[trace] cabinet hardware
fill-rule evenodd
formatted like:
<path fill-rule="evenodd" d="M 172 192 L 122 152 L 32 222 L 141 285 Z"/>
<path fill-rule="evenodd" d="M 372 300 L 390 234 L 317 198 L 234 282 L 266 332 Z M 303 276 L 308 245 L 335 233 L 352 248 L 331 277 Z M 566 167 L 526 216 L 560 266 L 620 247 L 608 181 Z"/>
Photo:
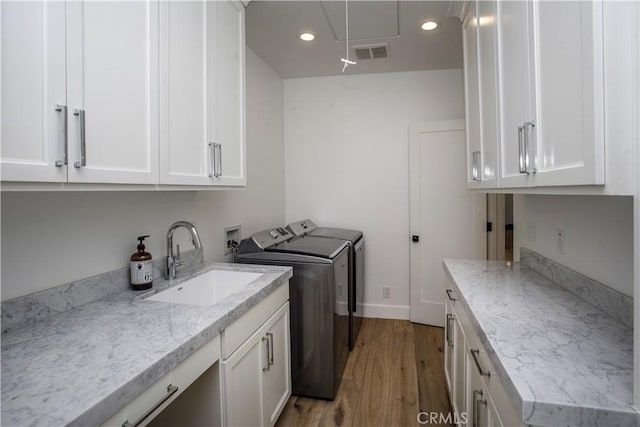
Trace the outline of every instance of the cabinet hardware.
<path fill-rule="evenodd" d="M 154 412 L 177 392 L 179 388 L 171 384 L 167 385 L 167 394 L 162 398 L 150 409 L 146 412 L 136 421 L 132 423 L 127 420 L 122 424 L 122 427 L 135 427 L 140 425 Z"/>
<path fill-rule="evenodd" d="M 208 145 L 209 161 L 208 170 L 208 174 L 209 178 L 213 178 L 215 175 L 214 170 L 215 166 L 214 164 L 215 160 L 214 147 L 215 143 L 209 142 Z"/>
<path fill-rule="evenodd" d="M 490 377 L 490 372 L 488 371 L 484 371 L 480 365 L 478 358 L 479 354 L 479 349 L 471 349 L 470 351 L 473 359 L 478 370 L 480 375 Z"/>
<path fill-rule="evenodd" d="M 268 365 L 271 366 L 274 364 L 274 350 L 273 337 L 273 333 L 268 332 L 266 334 L 269 340 L 269 344 L 271 344 L 267 347 L 270 349 Z"/>
<path fill-rule="evenodd" d="M 480 168 L 480 151 L 474 151 L 472 154 L 473 165 L 472 166 L 472 179 L 475 181 L 481 181 Z"/>
<path fill-rule="evenodd" d="M 265 343 L 266 347 L 266 366 L 263 366 L 263 372 L 271 370 L 270 369 L 271 364 L 270 361 L 270 352 L 271 354 L 270 345 L 270 341 L 268 337 L 262 337 L 262 342 Z"/>
<path fill-rule="evenodd" d="M 78 168 L 86 166 L 86 145 L 85 122 L 85 110 L 74 109 L 73 115 L 79 117 L 80 135 L 80 151 L 81 149 L 80 158 L 80 162 L 74 162 L 74 168 Z"/>
<path fill-rule="evenodd" d="M 533 156 L 531 147 L 530 142 L 530 131 L 535 125 L 535 121 L 524 122 L 523 128 L 524 138 L 524 146 L 525 148 L 524 153 L 524 157 L 525 171 L 528 175 L 532 173 L 534 174 L 538 171 L 536 168 L 531 166 Z"/>
<path fill-rule="evenodd" d="M 456 298 L 452 297 L 451 294 L 452 290 L 451 289 L 447 289 L 446 291 L 447 297 L 448 295 L 449 300 L 454 301 L 456 301 Z"/>
<path fill-rule="evenodd" d="M 486 406 L 487 402 L 486 399 L 478 399 L 483 396 L 483 392 L 480 390 L 473 390 L 473 416 L 472 423 L 473 427 L 480 427 L 479 418 L 479 408 L 478 403 L 482 404 Z"/>
<path fill-rule="evenodd" d="M 213 176 L 218 177 L 222 176 L 222 151 L 220 143 L 213 143 Z"/>
<path fill-rule="evenodd" d="M 525 149 L 523 143 L 524 145 L 524 139 L 523 135 L 524 131 L 524 125 L 522 126 L 518 126 L 518 145 L 519 155 L 518 153 L 519 159 L 519 173 L 527 173 L 525 160 L 524 153 Z"/>
<path fill-rule="evenodd" d="M 451 322 L 454 318 L 455 317 L 451 314 L 447 314 L 446 317 L 446 338 L 447 344 L 451 347 L 453 347 L 453 341 L 451 338 Z"/>
<path fill-rule="evenodd" d="M 63 160 L 55 160 L 55 167 L 61 167 L 68 164 L 68 122 L 67 124 L 68 116 L 68 109 L 66 105 L 55 104 L 55 112 L 62 112 L 63 128 L 63 139 L 64 149 Z"/>

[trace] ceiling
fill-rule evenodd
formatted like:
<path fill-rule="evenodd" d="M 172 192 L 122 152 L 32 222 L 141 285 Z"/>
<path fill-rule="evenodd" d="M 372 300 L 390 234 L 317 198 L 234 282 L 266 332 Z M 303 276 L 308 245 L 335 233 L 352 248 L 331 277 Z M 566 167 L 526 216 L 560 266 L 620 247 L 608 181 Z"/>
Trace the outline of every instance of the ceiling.
<path fill-rule="evenodd" d="M 352 0 L 348 2 L 349 14 L 349 59 L 358 61 L 356 65 L 350 65 L 343 74 L 353 74 L 462 68 L 462 33 L 459 18 L 448 18 L 453 1 L 364 1 Z M 346 57 L 345 34 L 345 1 L 279 1 L 264 0 L 250 2 L 246 9 L 246 45 L 278 72 L 282 78 L 295 78 L 337 75 L 342 74 L 343 63 L 339 59 Z M 388 58 L 366 59 L 357 59 L 353 47 L 386 44 Z M 433 31 L 422 31 L 419 26 L 428 19 L 436 19 L 440 25 Z M 311 42 L 303 42 L 298 36 L 305 31 L 313 32 L 317 38 Z"/>

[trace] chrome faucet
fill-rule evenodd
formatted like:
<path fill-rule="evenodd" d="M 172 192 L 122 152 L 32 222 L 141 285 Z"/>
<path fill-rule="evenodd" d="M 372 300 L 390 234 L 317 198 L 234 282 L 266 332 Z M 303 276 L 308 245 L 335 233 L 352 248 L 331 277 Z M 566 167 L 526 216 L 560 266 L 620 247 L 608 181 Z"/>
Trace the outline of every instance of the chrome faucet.
<path fill-rule="evenodd" d="M 202 246 L 198 233 L 194 225 L 186 221 L 178 221 L 170 226 L 167 233 L 167 279 L 172 279 L 176 277 L 176 267 L 183 265 L 180 255 L 180 248 L 178 243 L 176 251 L 177 253 L 174 257 L 173 244 L 173 234 L 176 229 L 183 227 L 187 229 L 191 234 L 193 244 L 195 249 L 200 249 Z"/>

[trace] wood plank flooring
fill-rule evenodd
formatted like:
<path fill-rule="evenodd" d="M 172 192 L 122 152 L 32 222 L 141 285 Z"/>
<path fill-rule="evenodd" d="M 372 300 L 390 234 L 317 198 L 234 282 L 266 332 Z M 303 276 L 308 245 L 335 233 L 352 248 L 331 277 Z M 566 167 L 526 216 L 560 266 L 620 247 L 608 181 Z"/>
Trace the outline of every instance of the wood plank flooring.
<path fill-rule="evenodd" d="M 332 402 L 294 396 L 290 398 L 277 423 L 276 427 L 297 426 L 418 426 L 416 416 L 420 410 L 450 412 L 450 408 L 444 378 L 442 348 L 443 344 L 442 329 L 421 325 L 414 325 L 407 321 L 380 319 L 364 319 L 354 350 L 350 354 L 336 399 Z"/>

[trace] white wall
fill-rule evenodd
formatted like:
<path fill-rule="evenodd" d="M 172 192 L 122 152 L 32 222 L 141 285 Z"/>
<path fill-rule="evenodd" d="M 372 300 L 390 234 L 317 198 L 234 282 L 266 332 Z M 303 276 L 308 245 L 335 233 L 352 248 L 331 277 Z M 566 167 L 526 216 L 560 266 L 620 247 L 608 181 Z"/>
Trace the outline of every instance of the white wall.
<path fill-rule="evenodd" d="M 524 246 L 627 295 L 634 297 L 634 224 L 633 197 L 613 196 L 570 196 L 514 195 L 514 259 L 520 259 L 519 247 Z M 529 221 L 535 223 L 536 233 L 534 244 L 528 240 L 527 230 Z M 557 234 L 559 228 L 564 230 L 564 245 L 563 254 L 559 253 Z"/>
<path fill-rule="evenodd" d="M 166 256 L 166 230 L 172 222 L 183 219 L 191 221 L 197 226 L 202 240 L 206 259 L 223 261 L 224 226 L 241 224 L 243 236 L 284 222 L 283 84 L 277 73 L 247 48 L 247 129 L 248 183 L 246 189 L 191 192 L 99 192 L 2 193 L 1 291 L 3 300 L 12 298 L 126 266 L 130 255 L 135 251 L 137 234 L 151 234 L 147 247 L 154 257 Z M 180 230 L 183 250 L 191 247 L 184 230 Z"/>
<path fill-rule="evenodd" d="M 464 118 L 464 107 L 462 69 L 448 70 L 340 76 L 284 80 L 286 220 L 290 222 L 309 217 L 321 225 L 358 229 L 364 231 L 367 241 L 366 263 L 365 316 L 409 318 L 409 238 L 408 151 L 409 123 Z M 392 286 L 392 299 L 382 299 L 382 285 Z"/>

